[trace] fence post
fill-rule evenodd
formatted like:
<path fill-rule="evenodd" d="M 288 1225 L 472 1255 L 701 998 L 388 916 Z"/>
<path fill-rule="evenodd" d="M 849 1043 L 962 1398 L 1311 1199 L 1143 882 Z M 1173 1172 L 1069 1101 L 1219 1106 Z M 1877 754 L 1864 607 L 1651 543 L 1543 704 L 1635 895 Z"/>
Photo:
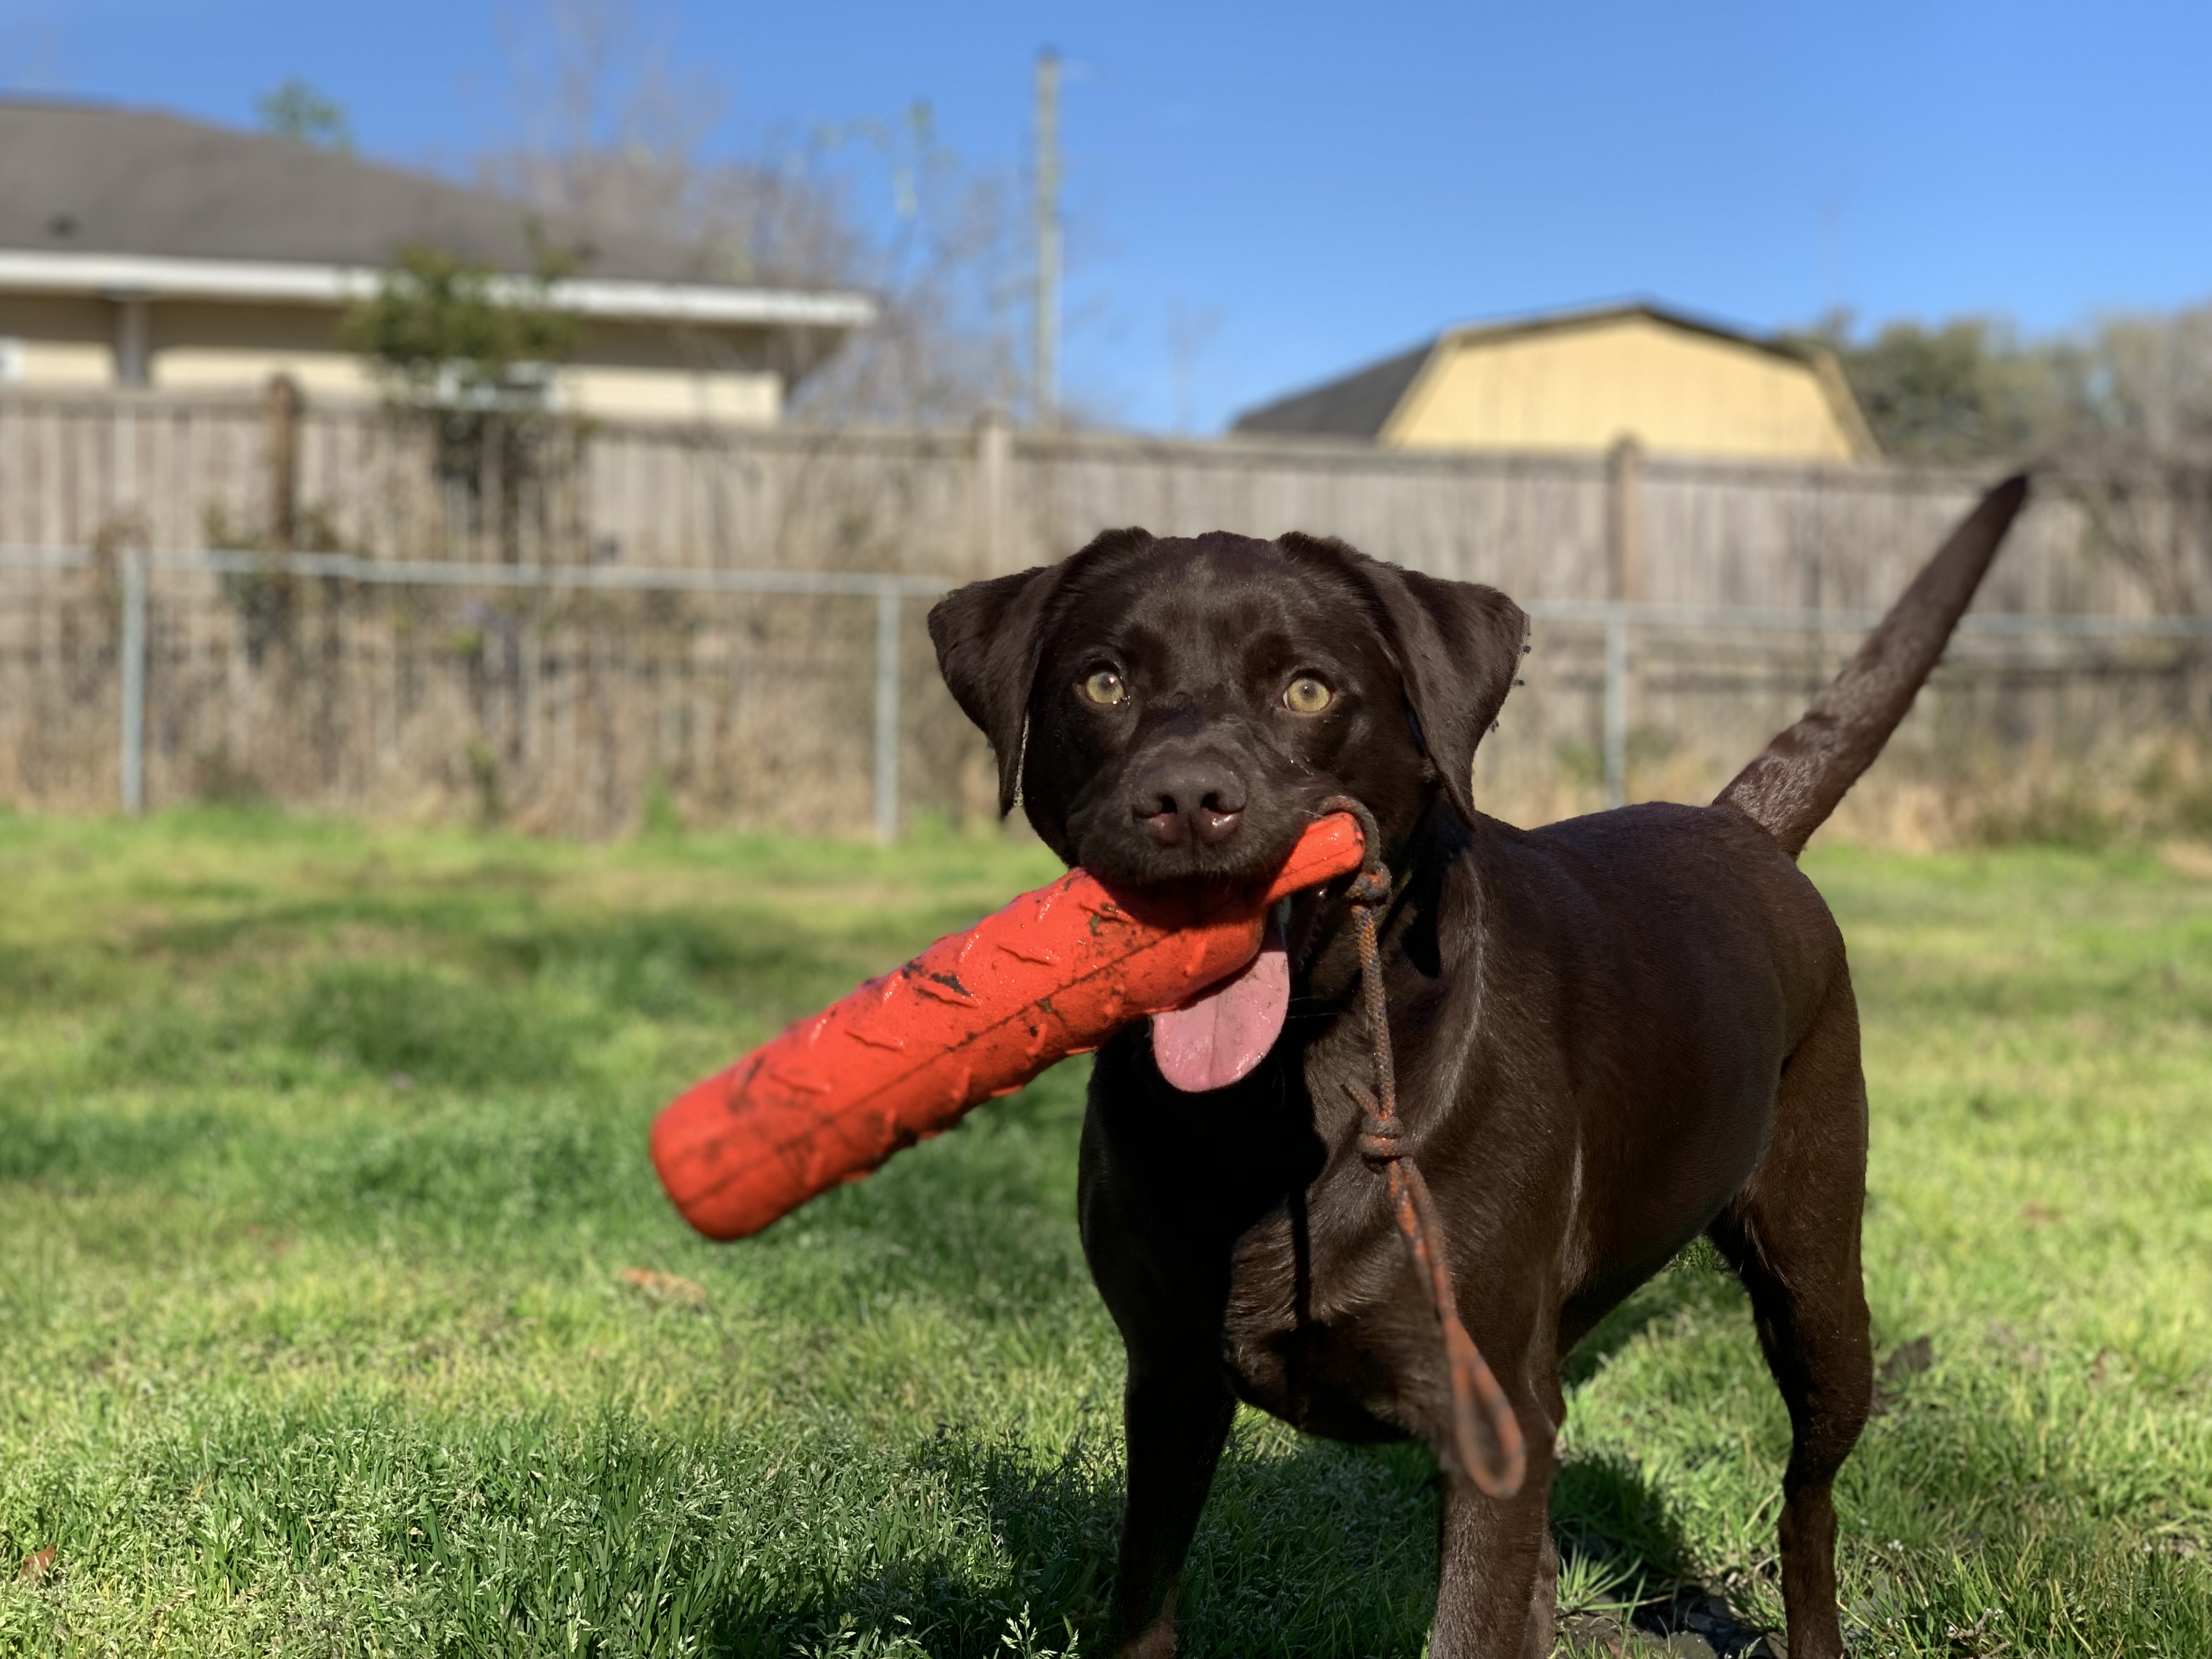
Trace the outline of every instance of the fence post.
<path fill-rule="evenodd" d="M 302 398 L 297 383 L 287 374 L 274 374 L 266 386 L 267 453 L 267 496 L 264 536 L 268 551 L 289 552 L 297 545 L 298 441 Z"/>
<path fill-rule="evenodd" d="M 887 845 L 897 839 L 899 816 L 900 657 L 901 596 L 895 579 L 886 578 L 878 585 L 875 690 L 874 766 L 874 815 L 877 840 Z"/>
<path fill-rule="evenodd" d="M 1012 451 L 1012 431 L 1002 411 L 992 409 L 979 418 L 975 429 L 975 450 L 973 464 L 973 528 L 976 549 L 963 563 L 972 568 L 980 563 L 979 574 L 995 575 L 1016 567 L 1009 545 L 1011 540 L 1007 496 Z"/>
<path fill-rule="evenodd" d="M 121 558 L 122 592 L 120 783 L 121 806 L 125 814 L 137 817 L 144 809 L 144 725 L 147 657 L 147 556 L 142 550 L 125 551 Z"/>
<path fill-rule="evenodd" d="M 1643 499 L 1644 454 L 1634 435 L 1623 434 L 1613 446 L 1607 456 L 1607 542 L 1609 597 L 1618 601 L 1641 602 L 1648 597 Z"/>
<path fill-rule="evenodd" d="M 1628 623 L 1616 608 L 1605 622 L 1603 734 L 1603 780 L 1605 806 L 1609 809 L 1625 805 L 1626 798 L 1628 705 Z"/>
<path fill-rule="evenodd" d="M 1643 454 L 1635 436 L 1626 434 L 1616 441 L 1607 458 L 1607 543 L 1610 610 L 1606 619 L 1602 753 L 1604 800 L 1608 810 L 1626 804 L 1630 667 L 1628 625 L 1622 608 L 1647 598 L 1642 502 Z"/>

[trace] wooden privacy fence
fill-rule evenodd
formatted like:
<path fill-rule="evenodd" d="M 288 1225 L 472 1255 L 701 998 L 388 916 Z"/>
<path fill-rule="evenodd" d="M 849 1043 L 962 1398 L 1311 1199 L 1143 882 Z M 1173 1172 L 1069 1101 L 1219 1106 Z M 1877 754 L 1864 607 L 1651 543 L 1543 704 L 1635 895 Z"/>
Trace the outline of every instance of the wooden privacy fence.
<path fill-rule="evenodd" d="M 1435 574 L 1491 582 L 1520 599 L 1865 611 L 1884 604 L 1988 478 L 1911 469 L 1721 464 L 1668 459 L 1410 453 L 1312 441 L 1163 441 L 1103 434 L 1017 432 L 988 421 L 970 433 L 763 429 L 300 404 L 297 398 L 111 392 L 67 398 L 0 390 L 0 544 L 19 546 L 252 547 L 503 563 L 895 572 L 963 580 L 1062 557 L 1105 527 L 1139 523 L 1162 536 L 1224 528 L 1265 537 L 1291 529 L 1342 537 L 1375 556 Z M 2081 514 L 2048 501 L 2029 512 L 1992 579 L 1984 608 L 2023 611 L 2135 613 L 2149 608 L 2143 592 L 2087 547 Z"/>
<path fill-rule="evenodd" d="M 695 820 L 850 831 L 919 809 L 963 820 L 988 816 L 995 790 L 987 755 L 936 682 L 919 600 L 953 583 L 1062 556 L 1107 526 L 1329 533 L 1409 567 L 1503 586 L 1538 617 L 1537 653 L 1478 770 L 1488 801 L 1523 822 L 1628 795 L 1700 798 L 1798 711 L 1986 480 L 1921 471 L 1730 465 L 1650 459 L 1406 454 L 1335 444 L 1168 442 L 1070 434 L 754 431 L 314 406 L 283 392 L 267 398 L 0 397 L 0 799 L 81 807 L 242 793 L 391 816 L 477 814 L 583 833 L 614 832 L 663 809 Z M 1850 814 L 1860 834 L 1930 839 L 2086 810 L 2212 819 L 2202 734 L 2212 723 L 2203 624 L 2160 616 L 2066 501 L 2045 500 L 2026 514 L 1938 684 Z"/>

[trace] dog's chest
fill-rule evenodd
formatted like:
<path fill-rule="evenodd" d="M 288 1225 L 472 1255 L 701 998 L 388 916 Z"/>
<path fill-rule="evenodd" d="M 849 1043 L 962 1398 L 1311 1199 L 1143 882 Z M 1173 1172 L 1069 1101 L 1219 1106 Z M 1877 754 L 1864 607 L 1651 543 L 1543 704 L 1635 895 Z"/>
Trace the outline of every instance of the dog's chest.
<path fill-rule="evenodd" d="M 1434 1357 L 1434 1326 L 1389 1212 L 1385 1176 L 1360 1159 L 1354 1148 L 1359 1116 L 1346 1081 L 1364 1080 L 1371 1059 L 1348 1021 L 1304 1056 L 1312 1133 L 1328 1151 L 1319 1172 L 1241 1236 L 1232 1252 L 1223 1330 L 1224 1357 L 1243 1399 L 1309 1431 L 1354 1441 L 1393 1438 L 1407 1432 L 1407 1419 L 1400 1404 L 1409 1381 L 1422 1378 Z"/>
<path fill-rule="evenodd" d="M 1395 1438 L 1407 1431 L 1399 1402 L 1409 1379 L 1426 1370 L 1417 1341 L 1422 1328 L 1408 1294 L 1418 1291 L 1395 1236 L 1378 1211 L 1369 1225 L 1337 1212 L 1370 1208 L 1317 1182 L 1304 1198 L 1267 1217 L 1244 1235 L 1234 1252 L 1223 1326 L 1223 1356 L 1242 1399 L 1310 1432 L 1351 1441 Z M 1373 1183 L 1381 1198 L 1382 1178 L 1354 1163 L 1338 1180 Z"/>

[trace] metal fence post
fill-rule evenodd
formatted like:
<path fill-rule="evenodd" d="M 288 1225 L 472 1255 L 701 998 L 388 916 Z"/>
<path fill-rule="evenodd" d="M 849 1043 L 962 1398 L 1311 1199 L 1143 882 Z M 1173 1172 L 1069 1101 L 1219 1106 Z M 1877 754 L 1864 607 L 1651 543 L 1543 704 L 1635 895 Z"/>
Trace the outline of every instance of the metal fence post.
<path fill-rule="evenodd" d="M 120 782 L 121 806 L 125 814 L 137 816 L 144 807 L 144 726 L 147 658 L 147 556 L 142 550 L 125 551 L 121 560 L 122 591 Z"/>
<path fill-rule="evenodd" d="M 886 845 L 896 840 L 898 830 L 901 593 L 895 580 L 886 580 L 877 586 L 877 621 L 874 752 L 874 817 L 877 839 Z"/>
<path fill-rule="evenodd" d="M 1626 793 L 1628 705 L 1628 622 L 1615 608 L 1605 622 L 1604 704 L 1603 708 L 1603 778 L 1605 805 L 1609 809 L 1626 805 Z"/>

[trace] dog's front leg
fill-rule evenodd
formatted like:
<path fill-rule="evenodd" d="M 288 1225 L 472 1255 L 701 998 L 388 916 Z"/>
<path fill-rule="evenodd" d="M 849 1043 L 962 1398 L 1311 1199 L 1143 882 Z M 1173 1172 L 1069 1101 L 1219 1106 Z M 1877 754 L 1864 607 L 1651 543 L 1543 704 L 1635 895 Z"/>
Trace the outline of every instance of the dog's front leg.
<path fill-rule="evenodd" d="M 1172 1659 L 1176 1583 L 1233 1417 L 1236 1404 L 1216 1362 L 1194 1355 L 1190 1364 L 1139 1363 L 1133 1353 L 1124 1400 L 1127 1463 L 1127 1498 L 1113 1601 L 1114 1651 L 1139 1659 Z"/>
<path fill-rule="evenodd" d="M 1447 1474 L 1439 1518 L 1440 1577 L 1437 1606 L 1428 1650 L 1430 1659 L 1547 1659 L 1553 1650 L 1558 1559 L 1549 1531 L 1548 1498 L 1553 1470 L 1551 1436 L 1524 1407 L 1520 1415 L 1530 1432 L 1526 1479 L 1518 1494 L 1504 1501 L 1486 1496 L 1462 1474 Z"/>

